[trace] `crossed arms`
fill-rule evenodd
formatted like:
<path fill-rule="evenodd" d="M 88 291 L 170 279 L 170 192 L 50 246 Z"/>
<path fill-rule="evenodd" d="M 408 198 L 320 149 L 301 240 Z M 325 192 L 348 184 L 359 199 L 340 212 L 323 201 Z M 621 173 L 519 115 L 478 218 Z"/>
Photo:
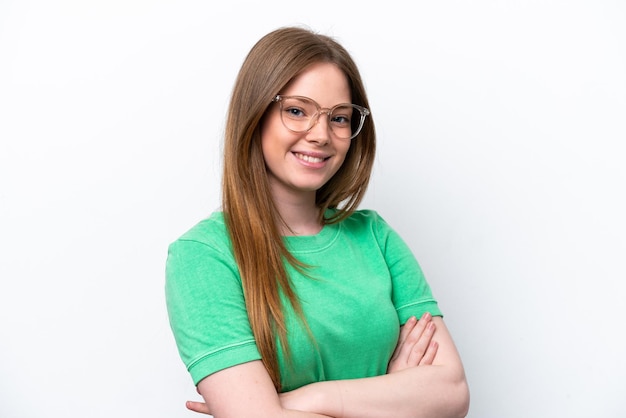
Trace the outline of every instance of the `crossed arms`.
<path fill-rule="evenodd" d="M 410 319 L 402 326 L 398 342 L 385 375 L 358 379 L 316 382 L 287 393 L 277 393 L 266 370 L 260 361 L 253 361 L 228 368 L 212 374 L 198 383 L 197 389 L 206 402 L 187 402 L 187 407 L 192 411 L 212 415 L 216 418 L 360 418 L 449 418 L 466 417 L 469 405 L 469 393 L 462 363 L 453 341 L 442 319 L 425 314 L 418 322 L 416 318 Z"/>

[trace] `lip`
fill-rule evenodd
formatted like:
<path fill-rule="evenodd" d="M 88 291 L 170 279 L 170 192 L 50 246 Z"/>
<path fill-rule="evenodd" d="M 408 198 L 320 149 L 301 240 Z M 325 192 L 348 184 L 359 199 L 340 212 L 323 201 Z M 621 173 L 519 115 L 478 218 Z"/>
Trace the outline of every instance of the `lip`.
<path fill-rule="evenodd" d="M 292 151 L 292 154 L 299 163 L 305 166 L 313 168 L 320 168 L 325 166 L 328 161 L 332 156 L 327 154 L 318 152 L 296 151 Z"/>

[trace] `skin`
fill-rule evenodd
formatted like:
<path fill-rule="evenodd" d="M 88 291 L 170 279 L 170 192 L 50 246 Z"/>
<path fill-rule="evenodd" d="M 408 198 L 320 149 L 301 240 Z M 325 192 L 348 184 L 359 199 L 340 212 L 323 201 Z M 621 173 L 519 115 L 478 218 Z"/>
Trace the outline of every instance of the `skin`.
<path fill-rule="evenodd" d="M 279 113 L 280 109 L 278 104 L 274 104 L 264 121 L 261 132 L 262 149 L 268 172 L 272 195 L 280 213 L 289 228 L 283 228 L 284 235 L 309 235 L 318 233 L 322 227 L 318 220 L 318 209 L 315 204 L 315 194 L 337 171 L 343 163 L 351 141 L 333 138 L 328 123 L 328 119 L 323 114 L 311 130 L 304 134 L 291 132 L 283 125 Z M 335 65 L 327 63 L 316 63 L 298 76 L 280 93 L 284 95 L 297 95 L 311 98 L 324 108 L 330 108 L 334 105 L 351 102 L 351 93 L 345 76 Z M 320 163 L 303 160 L 304 155 L 315 158 L 324 158 Z"/>
<path fill-rule="evenodd" d="M 200 381 L 197 387 L 205 402 L 187 402 L 187 409 L 219 418 L 261 417 L 276 418 L 302 417 L 319 418 L 328 417 L 343 418 L 462 417 L 466 415 L 468 406 L 468 392 L 462 365 L 451 337 L 442 319 L 425 314 L 421 319 L 411 318 L 402 326 L 398 342 L 388 366 L 387 375 L 367 378 L 313 383 L 287 393 L 277 393 L 261 361 L 253 361 L 221 370 Z M 264 119 L 261 133 L 262 149 L 268 170 L 272 196 L 283 220 L 282 231 L 284 235 L 308 235 L 318 233 L 322 227 L 318 220 L 318 210 L 315 204 L 315 192 L 327 182 L 342 165 L 351 142 L 333 137 L 323 116 L 309 132 L 297 134 L 284 127 L 280 118 L 278 105 L 273 105 Z M 325 108 L 350 101 L 350 90 L 344 74 L 334 64 L 318 63 L 309 67 L 297 77 L 280 93 L 284 95 L 299 95 L 311 98 Z M 301 155 L 323 158 L 318 161 L 306 161 Z"/>
<path fill-rule="evenodd" d="M 436 327 L 429 313 L 425 313 L 419 320 L 412 316 L 401 328 L 399 339 L 387 369 L 387 373 L 395 373 L 412 367 L 432 365 L 439 345 L 433 338 Z M 294 391 L 278 394 L 281 407 L 294 410 L 302 410 L 312 409 L 310 397 L 306 387 Z M 206 402 L 187 401 L 186 406 L 190 411 L 206 414 L 211 414 L 211 410 Z M 336 418 L 344 416 L 343 412 Z M 343 405 L 338 407 L 343 410 Z"/>

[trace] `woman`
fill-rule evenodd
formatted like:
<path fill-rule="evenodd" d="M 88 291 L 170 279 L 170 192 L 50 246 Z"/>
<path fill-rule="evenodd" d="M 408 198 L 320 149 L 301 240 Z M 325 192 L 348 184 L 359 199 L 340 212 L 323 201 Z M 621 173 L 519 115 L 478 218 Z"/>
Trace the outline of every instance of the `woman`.
<path fill-rule="evenodd" d="M 465 417 L 468 407 L 468 391 L 462 363 L 418 264 L 406 245 L 375 211 L 357 210 L 369 180 L 375 152 L 375 130 L 366 95 L 357 67 L 345 49 L 332 39 L 301 28 L 281 28 L 266 35 L 254 46 L 244 62 L 233 89 L 225 133 L 223 208 L 198 224 L 170 246 L 166 272 L 166 297 L 171 326 L 181 355 L 205 403 L 188 402 L 189 409 L 217 417 Z"/>

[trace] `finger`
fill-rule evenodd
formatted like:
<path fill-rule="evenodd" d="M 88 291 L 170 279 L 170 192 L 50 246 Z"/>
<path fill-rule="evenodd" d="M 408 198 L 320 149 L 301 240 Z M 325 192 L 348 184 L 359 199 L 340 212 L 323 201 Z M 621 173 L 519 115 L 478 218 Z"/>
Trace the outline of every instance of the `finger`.
<path fill-rule="evenodd" d="M 428 347 L 426 352 L 419 363 L 420 367 L 422 365 L 432 365 L 438 349 L 438 343 L 435 341 L 431 341 Z"/>
<path fill-rule="evenodd" d="M 417 340 L 413 345 L 407 361 L 409 366 L 415 366 L 419 365 L 422 359 L 426 353 L 432 340 L 435 330 L 435 326 L 434 322 L 429 321 L 424 327 L 422 332 L 419 336 Z M 413 336 L 409 336 L 410 339 Z"/>
<path fill-rule="evenodd" d="M 187 409 L 188 409 L 194 412 L 210 415 L 210 411 L 208 406 L 206 403 L 202 402 L 191 401 L 187 401 L 186 404 Z"/>
<path fill-rule="evenodd" d="M 397 344 L 391 357 L 391 361 L 392 360 L 396 359 L 399 355 L 403 345 L 407 337 L 413 329 L 417 323 L 417 319 L 412 315 L 401 328 Z"/>
<path fill-rule="evenodd" d="M 396 349 L 397 353 L 393 361 L 402 368 L 409 366 L 416 366 L 418 363 L 410 363 L 412 357 L 411 356 L 413 349 L 418 342 L 422 333 L 423 333 L 426 326 L 431 320 L 430 314 L 425 313 L 420 319 L 408 332 L 404 339 Z"/>
<path fill-rule="evenodd" d="M 426 350 L 432 336 L 426 335 L 426 340 L 421 339 L 422 335 L 425 331 L 427 326 L 432 320 L 430 313 L 426 312 L 422 316 L 418 322 L 412 322 L 407 321 L 408 327 L 406 324 L 403 328 L 404 333 L 396 348 L 393 353 L 388 366 L 388 373 L 391 373 L 411 367 L 418 366 Z M 415 349 L 419 352 L 414 352 Z M 418 347 L 415 346 L 419 343 Z"/>

